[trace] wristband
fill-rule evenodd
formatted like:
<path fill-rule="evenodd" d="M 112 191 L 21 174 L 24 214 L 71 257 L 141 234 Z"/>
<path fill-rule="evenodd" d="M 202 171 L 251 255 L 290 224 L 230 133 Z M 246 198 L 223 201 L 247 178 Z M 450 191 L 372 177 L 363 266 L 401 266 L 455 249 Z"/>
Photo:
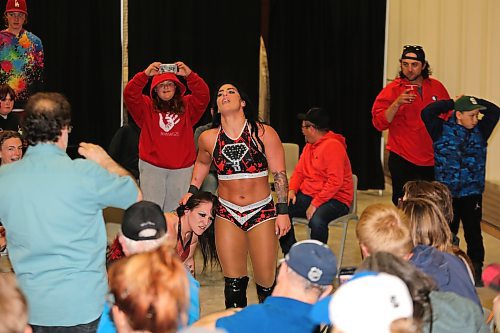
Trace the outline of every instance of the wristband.
<path fill-rule="evenodd" d="M 195 194 L 197 194 L 199 191 L 198 187 L 195 187 L 197 186 L 191 184 L 189 187 L 188 193 Z"/>
<path fill-rule="evenodd" d="M 288 204 L 284 203 L 277 203 L 276 206 L 276 211 L 278 215 L 281 215 L 288 214 Z"/>

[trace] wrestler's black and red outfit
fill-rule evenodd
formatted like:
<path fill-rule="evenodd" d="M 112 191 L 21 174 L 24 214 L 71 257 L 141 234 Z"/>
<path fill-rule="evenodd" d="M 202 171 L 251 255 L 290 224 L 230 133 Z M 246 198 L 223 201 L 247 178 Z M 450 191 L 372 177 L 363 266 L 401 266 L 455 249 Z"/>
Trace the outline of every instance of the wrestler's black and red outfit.
<path fill-rule="evenodd" d="M 228 136 L 220 126 L 216 142 L 212 153 L 213 161 L 219 180 L 249 179 L 268 176 L 268 164 L 265 154 L 258 149 L 258 146 L 251 134 L 249 126 L 246 122 L 238 138 L 233 139 Z M 219 204 L 216 211 L 217 216 L 233 223 L 246 232 L 260 223 L 276 218 L 276 213 L 271 194 L 268 197 L 260 201 L 244 206 L 240 206 L 223 199 L 219 197 Z"/>

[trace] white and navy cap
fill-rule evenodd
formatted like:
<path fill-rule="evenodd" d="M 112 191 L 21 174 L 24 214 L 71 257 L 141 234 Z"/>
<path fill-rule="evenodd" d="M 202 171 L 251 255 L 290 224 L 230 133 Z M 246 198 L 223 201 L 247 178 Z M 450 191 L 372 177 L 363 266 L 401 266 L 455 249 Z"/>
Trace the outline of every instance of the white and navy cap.
<path fill-rule="evenodd" d="M 354 275 L 351 280 L 342 285 L 332 296 L 324 298 L 313 306 L 309 317 L 317 324 L 332 324 L 343 332 L 356 333 L 374 332 L 389 333 L 391 324 L 394 320 L 413 317 L 413 302 L 407 286 L 400 278 L 386 273 L 362 272 Z M 359 313 L 363 313 L 361 321 Z"/>
<path fill-rule="evenodd" d="M 328 246 L 321 242 L 316 240 L 306 240 L 304 241 L 298 242 L 291 247 L 289 252 L 285 257 L 285 261 L 290 268 L 295 272 L 306 279 L 315 284 L 322 285 L 331 285 L 336 275 L 336 269 L 337 261 L 335 255 Z"/>

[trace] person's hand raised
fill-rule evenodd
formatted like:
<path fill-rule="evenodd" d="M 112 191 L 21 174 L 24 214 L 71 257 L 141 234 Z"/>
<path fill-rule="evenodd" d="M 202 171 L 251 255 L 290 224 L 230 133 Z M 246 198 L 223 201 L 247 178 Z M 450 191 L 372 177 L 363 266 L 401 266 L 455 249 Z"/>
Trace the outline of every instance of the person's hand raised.
<path fill-rule="evenodd" d="M 161 64 L 161 62 L 152 62 L 144 71 L 144 73 L 149 77 L 159 74 L 159 68 Z"/>
<path fill-rule="evenodd" d="M 176 74 L 181 76 L 186 77 L 190 75 L 192 71 L 187 65 L 180 61 L 175 63 L 178 67 L 178 71 Z"/>

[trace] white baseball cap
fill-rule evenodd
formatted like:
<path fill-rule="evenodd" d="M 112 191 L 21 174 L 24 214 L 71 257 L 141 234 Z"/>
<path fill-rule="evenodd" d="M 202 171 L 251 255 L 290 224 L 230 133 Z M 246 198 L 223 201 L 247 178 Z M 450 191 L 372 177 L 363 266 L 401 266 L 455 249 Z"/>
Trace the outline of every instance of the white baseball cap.
<path fill-rule="evenodd" d="M 368 332 L 389 333 L 391 323 L 396 319 L 413 317 L 413 301 L 406 284 L 397 277 L 386 273 L 362 272 L 353 276 L 351 280 L 341 286 L 333 295 L 322 300 L 314 305 L 310 315 L 313 321 L 319 324 L 332 324 L 344 333 L 363 333 Z"/>

